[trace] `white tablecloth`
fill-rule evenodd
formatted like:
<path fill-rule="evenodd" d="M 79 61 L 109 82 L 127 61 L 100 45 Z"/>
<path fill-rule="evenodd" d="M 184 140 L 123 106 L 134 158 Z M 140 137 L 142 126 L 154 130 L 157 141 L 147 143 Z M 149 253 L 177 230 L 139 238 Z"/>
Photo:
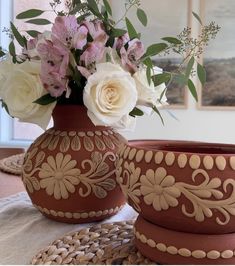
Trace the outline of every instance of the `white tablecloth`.
<path fill-rule="evenodd" d="M 37 210 L 33 207 L 27 194 L 23 192 L 7 198 L 0 199 L 0 264 L 4 265 L 7 264 L 29 264 L 33 256 L 37 254 L 40 250 L 48 245 L 56 239 L 71 231 L 75 231 L 81 228 L 89 226 L 90 224 L 79 225 L 60 223 L 47 219 Z M 101 222 L 101 223 L 133 219 L 136 218 L 136 213 L 130 206 L 126 205 L 119 213 L 112 217 Z"/>

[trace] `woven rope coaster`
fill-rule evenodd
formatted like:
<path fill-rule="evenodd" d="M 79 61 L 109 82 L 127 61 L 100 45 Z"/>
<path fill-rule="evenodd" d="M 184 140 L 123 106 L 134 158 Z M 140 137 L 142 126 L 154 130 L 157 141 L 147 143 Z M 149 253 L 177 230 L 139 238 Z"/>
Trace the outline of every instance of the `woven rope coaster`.
<path fill-rule="evenodd" d="M 102 265 L 123 265 L 132 265 L 149 264 L 154 265 L 155 263 L 144 257 L 138 252 L 134 245 L 133 240 L 134 240 L 133 227 L 134 221 L 127 221 L 123 222 L 118 222 L 107 224 L 99 224 L 92 227 L 83 229 L 79 231 L 69 234 L 55 241 L 50 245 L 44 249 L 32 259 L 31 264 L 36 265 L 78 265 L 93 265 L 97 264 Z"/>
<path fill-rule="evenodd" d="M 21 171 L 24 159 L 24 153 L 20 154 L 19 154 L 8 157 L 0 160 L 0 170 L 5 172 L 8 173 L 16 175 L 21 175 Z"/>

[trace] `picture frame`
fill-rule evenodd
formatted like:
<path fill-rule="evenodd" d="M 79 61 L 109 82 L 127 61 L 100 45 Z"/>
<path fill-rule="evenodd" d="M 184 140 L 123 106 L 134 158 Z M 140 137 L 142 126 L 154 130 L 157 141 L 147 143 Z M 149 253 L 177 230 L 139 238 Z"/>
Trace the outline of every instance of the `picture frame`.
<path fill-rule="evenodd" d="M 142 33 L 141 39 L 144 43 L 145 47 L 157 42 L 161 42 L 161 39 L 156 38 L 159 36 L 176 36 L 181 32 L 183 28 L 192 26 L 192 0 L 179 0 L 175 1 L 169 0 L 149 0 L 144 2 L 143 8 L 148 16 L 148 24 L 146 28 L 140 24 L 136 15 L 136 10 L 134 9 L 128 13 L 128 16 L 135 26 L 136 30 Z M 170 86 L 167 91 L 167 96 L 169 105 L 164 108 L 171 109 L 188 109 L 188 89 L 179 85 L 178 84 L 176 88 L 176 83 L 173 83 L 173 86 Z M 178 62 L 176 57 L 171 58 L 167 56 L 162 58 L 162 60 L 158 57 L 154 60 L 156 65 L 157 66 L 165 70 L 175 68 Z M 117 20 L 123 12 L 120 8 L 121 4 L 125 4 L 123 0 L 118 1 L 110 0 L 111 5 L 113 6 L 113 10 L 119 10 L 114 13 L 114 18 Z M 154 38 L 154 34 L 156 37 Z"/>
<path fill-rule="evenodd" d="M 212 40 L 209 46 L 205 50 L 200 59 L 200 63 L 205 67 L 207 74 L 207 83 L 203 86 L 198 82 L 197 86 L 199 94 L 198 109 L 205 110 L 235 110 L 235 48 L 235 31 L 234 26 L 230 28 L 228 27 L 235 24 L 235 19 L 234 15 L 235 11 L 235 2 L 232 0 L 226 0 L 222 1 L 218 0 L 200 0 L 200 16 L 205 24 L 209 21 L 215 21 L 221 28 L 215 40 Z"/>

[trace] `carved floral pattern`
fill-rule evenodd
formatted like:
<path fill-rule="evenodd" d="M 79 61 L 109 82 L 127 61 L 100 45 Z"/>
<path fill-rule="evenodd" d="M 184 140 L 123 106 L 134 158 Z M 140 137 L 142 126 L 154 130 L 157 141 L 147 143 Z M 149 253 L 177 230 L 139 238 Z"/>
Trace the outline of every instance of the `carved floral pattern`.
<path fill-rule="evenodd" d="M 98 198 L 105 198 L 109 191 L 114 190 L 117 186 L 116 182 L 112 177 L 115 173 L 114 167 L 110 167 L 116 160 L 116 148 L 120 143 L 119 135 L 110 130 L 104 131 L 87 132 L 63 131 L 53 129 L 49 129 L 36 140 L 25 156 L 22 179 L 27 189 L 30 193 L 44 189 L 49 196 L 53 196 L 56 200 L 63 199 L 68 199 L 71 194 L 77 191 L 81 197 L 88 197 L 92 193 Z M 90 158 L 83 160 L 79 166 L 77 161 L 72 159 L 72 156 L 68 152 L 70 148 L 76 152 L 84 149 L 90 153 Z M 47 149 L 51 151 L 59 150 L 55 155 L 51 155 L 46 158 L 46 154 L 43 150 L 39 151 L 41 149 Z M 95 152 L 95 146 L 99 150 Z M 113 151 L 107 151 L 111 149 Z"/>
<path fill-rule="evenodd" d="M 223 184 L 219 178 L 210 178 L 207 172 L 202 169 L 197 169 L 192 172 L 192 181 L 196 183 L 196 179 L 200 176 L 204 180 L 199 184 L 189 184 L 182 182 L 175 182 L 175 178 L 167 173 L 166 169 L 162 167 L 157 168 L 156 170 L 148 169 L 145 174 L 141 174 L 141 169 L 133 163 L 124 162 L 123 159 L 118 159 L 117 164 L 117 180 L 127 198 L 132 201 L 134 207 L 137 211 L 141 211 L 140 204 L 140 197 L 143 197 L 144 202 L 148 205 L 152 205 L 155 211 L 164 211 L 171 207 L 172 208 L 179 206 L 179 198 L 183 195 L 192 205 L 189 211 L 183 203 L 181 207 L 182 212 L 185 216 L 193 218 L 198 222 L 203 222 L 207 218 L 211 218 L 214 214 L 216 217 L 216 222 L 220 225 L 226 225 L 230 220 L 230 215 L 235 215 L 235 180 L 226 178 Z M 227 191 L 231 191 L 229 195 Z M 215 213 L 211 211 L 215 209 Z"/>
<path fill-rule="evenodd" d="M 140 184 L 138 181 L 140 176 L 141 170 L 139 167 L 135 168 L 135 166 L 133 162 L 132 161 L 129 165 L 126 161 L 125 164 L 125 168 L 127 168 L 123 171 L 123 175 L 122 173 L 122 169 L 121 165 L 123 160 L 121 160 L 123 159 L 117 160 L 116 169 L 117 167 L 117 173 L 116 171 L 117 176 L 117 180 L 119 183 L 124 194 L 124 195 L 128 196 L 128 200 L 130 201 L 131 200 L 136 211 L 140 211 L 141 210 L 139 206 L 140 201 L 139 198 L 141 195 L 140 188 L 139 190 Z M 121 174 L 122 174 L 122 177 L 121 178 Z"/>
<path fill-rule="evenodd" d="M 54 196 L 55 199 L 67 199 L 71 193 L 75 193 L 76 186 L 83 184 L 79 187 L 78 192 L 81 197 L 86 197 L 93 193 L 95 194 L 97 198 L 104 198 L 108 195 L 107 191 L 111 191 L 116 188 L 116 181 L 109 177 L 115 174 L 115 169 L 111 170 L 109 165 L 107 162 L 108 160 L 114 163 L 116 159 L 116 155 L 112 152 L 107 152 L 103 154 L 96 152 L 91 153 L 91 158 L 82 161 L 81 168 L 77 168 L 77 161 L 71 160 L 72 158 L 70 154 L 57 153 L 55 157 L 51 156 L 48 156 L 46 162 L 42 163 L 45 157 L 45 152 L 41 151 L 36 155 L 36 163 L 33 167 L 33 159 L 39 149 L 35 147 L 32 151 L 27 153 L 25 165 L 23 169 L 23 182 L 31 194 L 36 190 L 45 189 L 47 194 L 50 196 Z M 38 175 L 41 180 L 40 181 L 33 175 L 39 171 Z M 41 165 L 41 167 L 37 166 Z"/>
<path fill-rule="evenodd" d="M 166 210 L 170 207 L 175 207 L 179 204 L 177 199 L 180 195 L 181 194 L 179 189 L 173 185 L 175 185 L 175 178 L 172 176 L 167 174 L 166 170 L 162 167 L 158 167 L 155 172 L 151 169 L 147 170 L 146 175 L 142 175 L 140 179 L 141 184 L 140 191 L 144 198 L 144 202 L 148 205 L 153 205 L 154 209 L 157 211 Z"/>
<path fill-rule="evenodd" d="M 69 199 L 69 193 L 75 193 L 75 185 L 78 185 L 80 183 L 79 176 L 81 173 L 81 171 L 74 167 L 78 164 L 75 160 L 71 160 L 71 155 L 68 154 L 64 156 L 62 153 L 58 153 L 55 158 L 52 156 L 47 156 L 47 162 L 43 163 L 39 173 L 40 183 L 40 188 L 46 189 L 46 193 L 51 196 L 53 195 L 57 200 L 61 199 L 61 198 L 65 199 Z"/>

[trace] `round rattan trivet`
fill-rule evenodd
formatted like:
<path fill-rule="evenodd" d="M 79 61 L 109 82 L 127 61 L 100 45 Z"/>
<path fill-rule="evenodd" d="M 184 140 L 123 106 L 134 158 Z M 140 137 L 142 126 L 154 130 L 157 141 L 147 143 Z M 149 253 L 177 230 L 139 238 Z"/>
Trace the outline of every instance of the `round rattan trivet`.
<path fill-rule="evenodd" d="M 8 157 L 0 160 L 0 170 L 4 172 L 16 175 L 21 175 L 22 167 L 24 159 L 24 153 L 20 154 L 19 154 Z"/>
<path fill-rule="evenodd" d="M 66 265 L 89 265 L 93 265 L 97 264 L 102 265 L 132 265 L 149 264 L 154 265 L 155 263 L 142 256 L 135 247 L 133 241 L 134 240 L 133 227 L 134 221 L 126 221 L 124 222 L 118 222 L 106 224 L 99 224 L 92 227 L 83 229 L 79 231 L 69 234 L 55 241 L 50 245 L 44 249 L 32 259 L 31 264 L 36 265 Z"/>

